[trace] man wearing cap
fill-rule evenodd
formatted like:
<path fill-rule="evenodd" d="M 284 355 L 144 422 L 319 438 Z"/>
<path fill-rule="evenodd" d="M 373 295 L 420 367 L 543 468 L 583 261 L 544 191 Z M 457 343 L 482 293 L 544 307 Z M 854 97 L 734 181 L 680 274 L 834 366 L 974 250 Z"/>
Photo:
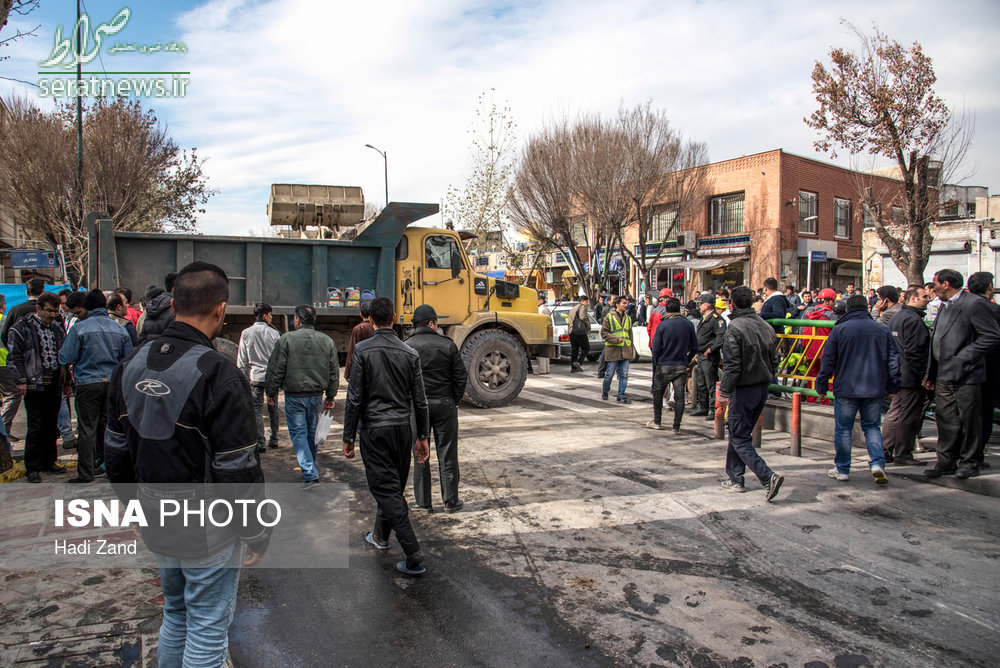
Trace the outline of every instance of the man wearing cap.
<path fill-rule="evenodd" d="M 710 420 L 713 416 L 715 386 L 718 381 L 718 372 L 721 359 L 722 346 L 727 325 L 715 308 L 716 296 L 712 293 L 705 293 L 699 299 L 702 318 L 697 327 L 698 346 L 697 365 L 696 404 L 692 416 L 707 416 Z"/>
<path fill-rule="evenodd" d="M 459 478 L 458 447 L 458 405 L 464 394 L 468 375 L 456 345 L 450 338 L 439 333 L 436 312 L 430 304 L 416 307 L 413 317 L 414 331 L 405 343 L 418 352 L 438 462 L 442 500 L 447 513 L 456 512 L 464 506 L 458 495 Z M 413 487 L 417 506 L 428 511 L 432 509 L 429 458 L 420 463 L 414 451 Z"/>
<path fill-rule="evenodd" d="M 78 457 L 77 476 L 68 482 L 75 483 L 89 483 L 95 478 L 95 460 L 103 463 L 109 383 L 113 370 L 132 350 L 131 339 L 128 332 L 108 316 L 107 300 L 101 291 L 94 289 L 86 295 L 83 306 L 87 313 L 86 318 L 77 322 L 68 332 L 59 354 L 59 364 L 73 367 L 73 384 L 66 387 L 67 396 L 75 392 L 75 405 L 78 435 L 77 446 Z"/>

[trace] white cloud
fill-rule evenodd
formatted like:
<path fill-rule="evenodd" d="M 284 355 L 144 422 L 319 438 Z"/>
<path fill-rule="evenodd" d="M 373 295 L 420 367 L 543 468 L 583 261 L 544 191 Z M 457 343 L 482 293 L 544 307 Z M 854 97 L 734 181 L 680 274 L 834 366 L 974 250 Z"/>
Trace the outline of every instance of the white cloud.
<path fill-rule="evenodd" d="M 621 101 L 629 106 L 648 100 L 667 111 L 685 135 L 707 142 L 713 161 L 780 147 L 798 154 L 812 154 L 813 133 L 801 122 L 813 109 L 810 74 L 815 60 L 824 58 L 832 45 L 853 46 L 852 37 L 836 20 L 842 15 L 866 28 L 873 21 L 903 44 L 918 39 L 935 61 L 939 91 L 950 103 L 963 103 L 977 113 L 977 139 L 970 158 L 981 163 L 974 183 L 1000 188 L 1000 100 L 993 84 L 1000 60 L 989 39 L 1000 13 L 994 2 L 955 2 L 946 10 L 937 2 L 841 2 L 836 5 L 800 2 L 638 1 L 473 2 L 457 0 L 365 3 L 351 2 L 213 0 L 178 17 L 176 29 L 191 50 L 181 61 L 192 77 L 187 98 L 155 103 L 180 145 L 200 147 L 213 187 L 221 189 L 201 221 L 204 232 L 242 234 L 265 224 L 264 208 L 271 182 L 304 182 L 362 186 L 369 200 L 383 200 L 383 158 L 363 145 L 369 142 L 388 152 L 390 199 L 438 202 L 449 184 L 460 184 L 468 164 L 468 130 L 479 93 L 492 87 L 510 103 L 523 138 L 545 120 L 586 111 L 613 113 Z"/>

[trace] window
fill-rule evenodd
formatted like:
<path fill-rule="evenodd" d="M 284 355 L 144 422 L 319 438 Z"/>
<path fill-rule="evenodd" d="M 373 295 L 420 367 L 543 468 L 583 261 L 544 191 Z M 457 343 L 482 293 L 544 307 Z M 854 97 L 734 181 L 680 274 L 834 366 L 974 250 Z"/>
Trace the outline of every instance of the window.
<path fill-rule="evenodd" d="M 677 231 L 677 227 L 676 222 L 678 218 L 677 209 L 676 205 L 670 205 L 654 212 L 647 236 L 647 243 L 658 243 L 667 240 L 676 239 Z"/>
<path fill-rule="evenodd" d="M 904 210 L 900 207 L 892 206 L 892 221 L 894 225 L 901 225 L 905 223 L 905 219 Z"/>
<path fill-rule="evenodd" d="M 569 232 L 572 242 L 576 246 L 585 246 L 589 245 L 589 225 L 585 216 L 579 216 L 570 220 L 569 227 Z"/>
<path fill-rule="evenodd" d="M 710 234 L 715 235 L 734 234 L 743 233 L 745 220 L 745 193 L 741 192 L 736 194 L 714 197 L 710 199 L 709 224 Z"/>
<path fill-rule="evenodd" d="M 875 213 L 872 209 L 868 204 L 863 204 L 863 226 L 867 228 L 874 227 L 875 225 Z"/>
<path fill-rule="evenodd" d="M 835 224 L 834 235 L 838 237 L 851 238 L 852 205 L 850 200 L 836 198 L 834 201 Z"/>
<path fill-rule="evenodd" d="M 804 191 L 799 191 L 799 233 L 817 234 L 818 212 L 818 194 Z"/>
<path fill-rule="evenodd" d="M 429 269 L 463 269 L 464 265 L 457 245 L 451 236 L 441 235 L 428 237 L 425 242 L 425 266 Z"/>

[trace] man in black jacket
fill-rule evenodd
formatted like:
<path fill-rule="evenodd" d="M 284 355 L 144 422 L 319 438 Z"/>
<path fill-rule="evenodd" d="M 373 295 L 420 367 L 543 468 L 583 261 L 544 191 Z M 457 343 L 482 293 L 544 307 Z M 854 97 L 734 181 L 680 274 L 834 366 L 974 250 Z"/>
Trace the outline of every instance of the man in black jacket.
<path fill-rule="evenodd" d="M 892 466 L 922 466 L 926 464 L 913 458 L 915 440 L 919 430 L 927 394 L 922 382 L 927 367 L 930 342 L 930 334 L 924 322 L 925 310 L 930 297 L 922 286 L 908 289 L 904 295 L 904 306 L 891 320 L 889 325 L 900 352 L 901 381 L 899 390 L 893 398 L 889 409 L 885 416 L 882 427 L 884 447 L 887 463 L 892 456 Z"/>
<path fill-rule="evenodd" d="M 698 350 L 696 358 L 697 366 L 696 405 L 692 416 L 707 416 L 707 419 L 714 419 L 714 397 L 726 328 L 725 320 L 719 315 L 715 308 L 716 296 L 710 292 L 702 295 L 699 299 L 702 318 L 697 327 Z"/>
<path fill-rule="evenodd" d="M 44 280 L 36 278 L 27 280 L 25 287 L 28 300 L 8 309 L 4 315 L 0 329 L 0 340 L 5 348 L 9 349 L 8 333 L 13 325 L 25 316 L 36 312 L 36 305 L 37 299 L 44 291 Z M 2 408 L 2 418 L 4 422 L 7 434 L 10 435 L 13 421 L 21 404 L 21 395 L 15 390 L 4 393 Z M 8 387 L 14 385 L 13 378 L 9 369 L 4 370 L 0 369 L 0 373 L 6 374 L 9 381 Z M 20 440 L 15 438 L 11 436 L 11 440 Z"/>
<path fill-rule="evenodd" d="M 985 461 L 985 449 L 992 435 L 994 410 L 1000 398 L 1000 347 L 996 347 L 986 356 L 986 379 L 982 386 L 982 417 L 981 422 L 982 428 L 979 446 L 977 450 L 977 460 L 980 468 L 989 468 L 989 463 Z M 967 284 L 969 292 L 984 299 L 994 317 L 1000 322 L 1000 305 L 993 301 L 995 290 L 993 285 L 994 277 L 991 272 L 977 272 L 970 275 Z"/>
<path fill-rule="evenodd" d="M 663 400 L 668 384 L 672 384 L 674 392 L 674 407 L 673 432 L 679 432 L 684 409 L 685 384 L 688 365 L 698 348 L 698 341 L 693 324 L 680 314 L 680 301 L 672 297 L 667 299 L 665 304 L 666 316 L 659 324 L 651 342 L 652 363 L 655 369 L 653 384 L 654 411 L 653 420 L 645 424 L 648 428 L 658 430 L 662 428 L 661 424 Z"/>
<path fill-rule="evenodd" d="M 157 340 L 142 345 L 112 373 L 104 454 L 111 483 L 138 483 L 140 500 L 148 483 L 172 483 L 156 486 L 159 494 L 181 493 L 199 495 L 210 489 L 214 495 L 259 501 L 263 498 L 263 475 L 256 452 L 257 432 L 249 382 L 233 363 L 212 348 L 211 340 L 220 333 L 229 292 L 228 278 L 218 266 L 196 261 L 179 271 L 172 303 L 177 316 Z M 228 628 L 232 620 L 241 564 L 241 540 L 249 548 L 244 567 L 256 566 L 267 549 L 271 533 L 251 511 L 245 524 L 237 520 L 224 526 L 160 527 L 154 523 L 143 531 L 143 540 L 158 559 L 165 604 L 158 649 L 160 665 L 224 665 L 228 644 Z"/>
<path fill-rule="evenodd" d="M 468 374 L 455 343 L 438 332 L 437 315 L 431 305 L 421 305 L 415 309 L 413 317 L 414 332 L 405 342 L 418 353 L 429 411 L 430 426 L 433 431 L 438 463 L 442 498 L 446 512 L 456 512 L 464 506 L 458 495 L 459 479 L 458 446 L 458 405 L 464 394 L 468 378 Z M 416 505 L 428 511 L 432 509 L 429 458 L 419 463 L 415 455 L 413 482 Z"/>
<path fill-rule="evenodd" d="M 169 323 L 175 319 L 175 313 L 171 307 L 172 297 L 176 275 L 170 272 L 165 278 L 166 291 L 154 285 L 148 286 L 144 301 L 144 311 L 137 324 L 140 344 L 160 336 Z"/>
<path fill-rule="evenodd" d="M 723 371 L 720 387 L 721 403 L 729 405 L 729 439 L 726 462 L 727 479 L 722 486 L 735 492 L 744 492 L 744 475 L 748 466 L 757 477 L 764 488 L 768 503 L 775 497 L 783 481 L 783 477 L 773 472 L 753 447 L 752 432 L 767 400 L 768 387 L 776 367 L 776 339 L 772 327 L 761 319 L 752 308 L 754 295 L 750 288 L 740 286 L 733 289 L 731 299 L 734 307 L 725 336 L 723 348 Z"/>
<path fill-rule="evenodd" d="M 961 479 L 979 475 L 977 456 L 982 430 L 981 386 L 986 379 L 986 357 L 1000 342 L 1000 328 L 985 300 L 962 291 L 963 281 L 961 274 L 951 269 L 945 269 L 934 274 L 934 289 L 941 302 L 931 339 L 931 354 L 924 386 L 935 393 L 935 411 L 938 430 L 937 463 L 935 467 L 925 470 L 924 475 L 933 478 L 952 474 Z"/>
<path fill-rule="evenodd" d="M 419 357 L 416 351 L 398 339 L 393 329 L 396 315 L 392 302 L 388 298 L 378 297 L 371 302 L 371 316 L 375 329 L 373 336 L 355 345 L 346 404 L 343 433 L 343 454 L 350 459 L 354 456 L 355 442 L 360 422 L 360 446 L 369 488 L 378 506 L 373 528 L 366 536 L 366 542 L 381 550 L 388 549 L 390 533 L 394 532 L 406 556 L 405 560 L 397 563 L 397 569 L 409 575 L 419 575 L 426 572 L 420 547 L 410 522 L 404 492 L 409 472 L 412 446 L 417 463 L 427 462 L 429 455 L 428 430 L 428 411 Z M 415 413 L 416 437 L 415 446 L 410 426 L 411 404 Z"/>

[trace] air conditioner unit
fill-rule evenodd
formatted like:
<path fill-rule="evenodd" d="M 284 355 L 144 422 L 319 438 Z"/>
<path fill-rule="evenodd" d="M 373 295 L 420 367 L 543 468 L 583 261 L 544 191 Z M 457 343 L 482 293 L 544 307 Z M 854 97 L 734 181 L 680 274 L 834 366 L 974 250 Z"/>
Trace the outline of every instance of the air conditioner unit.
<path fill-rule="evenodd" d="M 697 237 L 694 231 L 681 231 L 676 238 L 678 248 L 682 248 L 688 250 L 692 250 L 696 249 Z"/>

